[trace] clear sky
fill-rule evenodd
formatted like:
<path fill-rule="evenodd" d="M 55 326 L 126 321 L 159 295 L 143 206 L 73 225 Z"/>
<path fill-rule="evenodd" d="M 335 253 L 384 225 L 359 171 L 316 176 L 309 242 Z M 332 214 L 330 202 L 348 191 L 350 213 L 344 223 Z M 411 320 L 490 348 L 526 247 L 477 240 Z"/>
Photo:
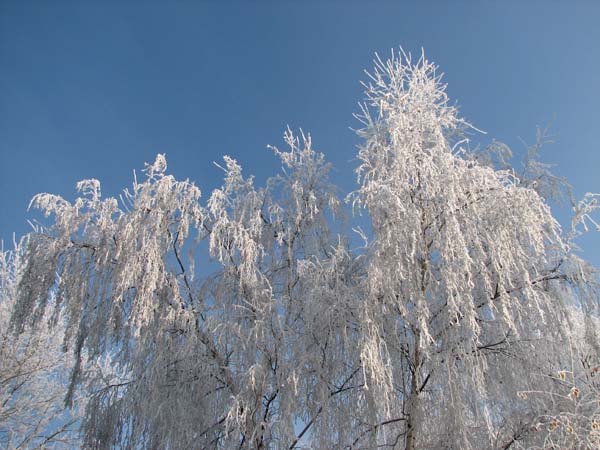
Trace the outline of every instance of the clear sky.
<path fill-rule="evenodd" d="M 398 45 L 414 53 L 424 47 L 428 58 L 438 63 L 463 116 L 488 134 L 478 137 L 483 146 L 494 138 L 508 143 L 517 153 L 523 150 L 518 138 L 533 142 L 536 126 L 552 122 L 556 143 L 545 148 L 544 161 L 558 165 L 555 172 L 568 177 L 578 198 L 588 191 L 600 192 L 600 144 L 598 139 L 600 94 L 600 2 L 594 1 L 336 1 L 162 1 L 0 1 L 0 238 L 7 241 L 28 231 L 27 203 L 36 192 L 53 192 L 73 200 L 75 182 L 83 178 L 99 178 L 105 195 L 115 195 L 131 183 L 132 169 L 140 169 L 159 152 L 166 153 L 171 173 L 194 180 L 207 194 L 220 183 L 221 172 L 211 163 L 227 153 L 241 162 L 247 174 L 255 174 L 260 182 L 277 170 L 277 160 L 266 148 L 266 144 L 281 145 L 285 125 L 311 132 L 316 148 L 325 153 L 336 169 L 332 178 L 347 192 L 354 188 L 355 149 L 358 142 L 350 128 L 359 126 L 353 115 L 362 96 L 360 82 L 376 51 L 385 56 Z M 580 240 L 584 256 L 599 266 L 600 232 Z M 559 211 L 560 220 L 567 221 L 566 211 Z"/>

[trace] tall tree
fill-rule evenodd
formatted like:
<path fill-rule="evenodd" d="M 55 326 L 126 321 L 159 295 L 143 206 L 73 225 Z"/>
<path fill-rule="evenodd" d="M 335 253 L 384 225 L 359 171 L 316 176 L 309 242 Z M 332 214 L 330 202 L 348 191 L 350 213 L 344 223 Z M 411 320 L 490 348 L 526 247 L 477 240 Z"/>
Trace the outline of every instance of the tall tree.
<path fill-rule="evenodd" d="M 233 159 L 225 157 L 225 182 L 201 205 L 199 189 L 188 180 L 178 181 L 168 174 L 163 154 L 145 168 L 146 178 L 120 199 L 102 199 L 98 180 L 83 180 L 77 187 L 84 194 L 73 203 L 48 193 L 36 196 L 32 203 L 54 217 L 54 225 L 29 235 L 13 323 L 17 329 L 40 322 L 49 309 L 65 314 L 67 339 L 76 355 L 70 383 L 97 386 L 96 372 L 81 369 L 85 359 L 109 354 L 122 375 L 94 391 L 83 422 L 86 448 L 254 449 L 331 448 L 508 448 L 530 437 L 539 405 L 519 400 L 516 395 L 544 382 L 543 374 L 555 369 L 569 326 L 565 308 L 577 307 L 590 313 L 596 302 L 593 270 L 572 255 L 572 233 L 563 234 L 531 173 L 541 180 L 543 166 L 532 166 L 519 177 L 511 170 L 491 167 L 491 158 L 462 149 L 469 126 L 450 105 L 434 65 L 422 58 L 414 63 L 405 55 L 377 62 L 366 88 L 367 103 L 363 106 L 358 190 L 348 197 L 358 210 L 367 212 L 373 225 L 369 245 L 351 252 L 350 238 L 330 231 L 340 209 L 335 187 L 328 180 L 329 165 L 312 148 L 310 137 L 286 132 L 287 151 L 273 150 L 282 162 L 282 172 L 258 189 Z M 574 225 L 588 221 L 595 206 L 593 195 L 580 204 Z"/>
<path fill-rule="evenodd" d="M 533 412 L 514 405 L 516 392 L 539 383 L 538 376 L 548 370 L 546 354 L 557 355 L 570 325 L 565 321 L 566 293 L 584 286 L 588 269 L 571 252 L 569 236 L 564 237 L 546 202 L 537 190 L 547 190 L 551 178 L 543 166 L 534 163 L 535 152 L 529 152 L 525 170 L 520 178 L 511 170 L 494 170 L 461 148 L 468 125 L 449 104 L 435 66 L 422 57 L 415 65 L 398 58 L 378 62 L 367 86 L 368 105 L 363 109 L 361 137 L 365 140 L 359 152 L 361 186 L 354 198 L 356 205 L 366 207 L 372 220 L 374 238 L 369 253 L 366 299 L 364 303 L 363 366 L 380 392 L 377 403 L 387 410 L 395 408 L 403 415 L 406 448 L 506 448 L 522 436 Z M 580 306 L 590 311 L 596 298 L 592 292 L 578 291 Z M 540 183 L 529 182 L 533 175 Z"/>

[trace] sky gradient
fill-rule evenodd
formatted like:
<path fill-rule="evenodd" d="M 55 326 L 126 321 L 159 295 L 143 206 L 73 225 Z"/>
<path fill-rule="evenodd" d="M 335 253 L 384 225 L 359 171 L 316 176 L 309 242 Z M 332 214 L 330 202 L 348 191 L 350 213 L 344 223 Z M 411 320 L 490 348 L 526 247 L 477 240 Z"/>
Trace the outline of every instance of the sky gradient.
<path fill-rule="evenodd" d="M 451 99 L 459 105 L 461 115 L 488 134 L 472 137 L 483 146 L 495 138 L 510 145 L 517 154 L 523 151 L 519 138 L 532 144 L 537 126 L 551 123 L 556 142 L 544 149 L 543 160 L 556 165 L 556 173 L 569 179 L 578 198 L 588 191 L 600 192 L 600 150 L 597 135 L 600 99 L 600 2 L 591 1 L 430 1 L 416 2 L 367 1 L 121 2 L 14 1 L 0 0 L 0 239 L 7 241 L 30 230 L 26 220 L 38 217 L 26 208 L 33 194 L 49 191 L 73 200 L 77 181 L 87 177 L 101 180 L 104 195 L 114 196 L 131 184 L 133 169 L 139 170 L 158 153 L 166 153 L 171 174 L 196 181 L 206 196 L 220 184 L 222 173 L 212 163 L 228 153 L 260 182 L 277 171 L 277 161 L 266 145 L 283 146 L 282 136 L 286 126 L 311 132 L 315 145 L 336 167 L 332 177 L 345 193 L 355 188 L 354 174 L 357 139 L 350 128 L 360 126 L 352 116 L 363 97 L 360 83 L 376 52 L 385 57 L 398 46 L 417 54 L 423 46 L 428 58 L 436 62 L 444 73 Z M 593 233 L 580 240 L 583 256 L 600 267 L 600 233 Z M 556 207 L 558 217 L 565 225 L 569 218 L 567 208 Z"/>

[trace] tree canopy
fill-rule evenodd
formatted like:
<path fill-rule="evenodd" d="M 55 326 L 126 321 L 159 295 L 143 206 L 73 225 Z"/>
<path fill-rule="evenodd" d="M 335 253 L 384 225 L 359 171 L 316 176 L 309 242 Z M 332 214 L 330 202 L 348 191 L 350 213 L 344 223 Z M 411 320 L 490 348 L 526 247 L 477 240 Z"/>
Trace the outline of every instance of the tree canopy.
<path fill-rule="evenodd" d="M 76 186 L 81 195 L 73 203 L 53 194 L 38 194 L 31 203 L 53 221 L 29 233 L 17 251 L 21 259 L 11 323 L 15 333 L 46 325 L 53 314 L 73 362 L 66 400 L 69 405 L 80 388 L 89 398 L 81 424 L 84 448 L 253 449 L 355 449 L 383 447 L 413 449 L 551 448 L 557 442 L 554 424 L 566 409 L 550 396 L 567 380 L 561 375 L 576 343 L 592 373 L 598 364 L 597 341 L 598 279 L 596 270 L 576 255 L 574 241 L 581 230 L 592 225 L 598 196 L 590 194 L 574 206 L 573 226 L 564 232 L 547 203 L 563 185 L 537 158 L 539 147 L 530 149 L 522 172 L 511 167 L 509 150 L 498 142 L 480 152 L 469 147 L 469 135 L 477 132 L 451 105 L 436 67 L 422 56 L 415 62 L 403 52 L 385 61 L 377 58 L 365 86 L 366 99 L 359 114 L 358 187 L 344 199 L 370 220 L 370 232 L 355 229 L 365 242 L 357 247 L 355 237 L 345 234 L 343 199 L 328 177 L 330 166 L 313 148 L 310 135 L 285 133 L 286 150 L 274 149 L 283 169 L 259 188 L 232 157 L 223 158 L 224 183 L 203 200 L 199 189 L 189 180 L 179 181 L 168 174 L 165 156 L 160 155 L 119 199 L 102 197 L 98 180 L 83 180 Z M 582 432 L 562 434 L 563 444 L 591 448 L 597 445 L 600 434 L 593 434 L 594 411 L 578 409 Z M 90 369 L 108 358 L 113 371 Z"/>

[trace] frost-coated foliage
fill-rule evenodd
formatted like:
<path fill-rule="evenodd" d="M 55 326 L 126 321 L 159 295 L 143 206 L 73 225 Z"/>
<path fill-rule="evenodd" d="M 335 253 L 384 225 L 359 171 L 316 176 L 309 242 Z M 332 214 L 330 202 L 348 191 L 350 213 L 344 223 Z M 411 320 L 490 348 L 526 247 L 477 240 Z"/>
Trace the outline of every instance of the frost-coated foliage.
<path fill-rule="evenodd" d="M 519 398 L 533 405 L 538 412 L 528 431 L 528 438 L 516 444 L 514 448 L 535 450 L 544 449 L 595 449 L 600 447 L 600 361 L 598 357 L 597 339 L 591 340 L 586 337 L 586 326 L 592 325 L 597 329 L 599 322 L 597 316 L 590 320 L 585 320 L 582 311 L 573 309 L 569 313 L 573 326 L 572 333 L 567 342 L 568 348 L 558 356 L 558 370 L 540 375 L 543 381 L 529 389 L 518 393 Z"/>
<path fill-rule="evenodd" d="M 404 55 L 377 62 L 366 88 L 367 102 L 362 106 L 357 190 L 347 197 L 358 213 L 369 215 L 372 225 L 370 243 L 358 250 L 349 249 L 350 238 L 336 234 L 340 206 L 335 187 L 328 180 L 329 164 L 314 150 L 309 136 L 286 133 L 287 150 L 274 149 L 283 171 L 259 188 L 229 156 L 223 162 L 224 184 L 203 203 L 197 186 L 170 176 L 162 154 L 119 200 L 101 198 L 99 181 L 86 179 L 77 185 L 82 195 L 74 203 L 50 194 L 38 194 L 31 204 L 55 218 L 53 226 L 29 234 L 13 323 L 17 329 L 41 322 L 49 310 L 66 318 L 65 339 L 75 356 L 69 392 L 77 385 L 94 386 L 82 426 L 86 448 L 265 449 L 451 448 L 456 449 L 508 448 L 540 440 L 533 432 L 541 414 L 554 414 L 550 402 L 527 402 L 522 393 L 545 385 L 545 373 L 558 373 L 570 331 L 569 308 L 584 311 L 587 318 L 596 311 L 595 271 L 572 254 L 572 239 L 593 221 L 596 197 L 590 194 L 576 206 L 572 232 L 563 234 L 544 197 L 557 182 L 531 151 L 520 176 L 506 165 L 507 150 L 500 145 L 477 154 L 463 148 L 470 125 L 456 115 L 434 66 L 422 57 L 414 64 Z M 109 382 L 82 367 L 86 358 L 101 359 L 108 355 L 114 370 Z M 595 352 L 595 324 L 585 317 L 586 340 Z"/>
<path fill-rule="evenodd" d="M 77 400 L 70 411 L 66 411 L 63 406 L 68 384 L 68 371 L 71 364 L 70 355 L 62 351 L 62 328 L 60 320 L 52 321 L 48 314 L 43 317 L 36 329 L 26 326 L 18 336 L 10 330 L 9 323 L 12 309 L 16 298 L 17 283 L 22 268 L 21 249 L 17 245 L 14 251 L 0 252 L 0 447 L 4 449 L 46 448 L 61 449 L 70 449 L 78 446 L 77 422 L 81 414 L 81 399 Z M 52 327 L 51 322 L 57 322 Z"/>

